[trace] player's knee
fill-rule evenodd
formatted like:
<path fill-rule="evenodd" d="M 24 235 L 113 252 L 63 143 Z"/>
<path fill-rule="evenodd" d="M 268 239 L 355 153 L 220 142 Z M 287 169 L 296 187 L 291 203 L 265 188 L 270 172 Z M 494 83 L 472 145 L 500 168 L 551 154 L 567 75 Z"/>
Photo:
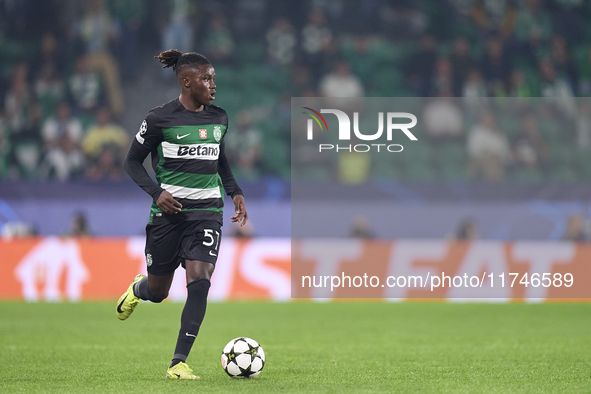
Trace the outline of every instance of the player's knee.
<path fill-rule="evenodd" d="M 165 299 L 168 297 L 168 292 L 162 294 L 154 292 L 152 292 L 148 287 L 148 290 L 149 300 L 154 303 L 160 303 Z"/>
<path fill-rule="evenodd" d="M 186 274 L 187 282 L 190 283 L 194 282 L 198 280 L 205 280 L 210 281 L 214 270 L 215 269 L 215 265 L 211 263 L 198 261 L 192 261 L 186 265 Z"/>

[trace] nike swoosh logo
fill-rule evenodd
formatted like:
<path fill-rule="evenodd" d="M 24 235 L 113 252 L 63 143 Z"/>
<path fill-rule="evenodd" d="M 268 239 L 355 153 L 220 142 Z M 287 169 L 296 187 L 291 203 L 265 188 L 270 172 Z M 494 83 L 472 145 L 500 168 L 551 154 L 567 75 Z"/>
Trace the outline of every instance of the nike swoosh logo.
<path fill-rule="evenodd" d="M 217 257 L 217 254 L 213 253 L 214 252 L 210 250 L 209 253 L 211 256 Z"/>
<path fill-rule="evenodd" d="M 197 337 L 196 336 L 196 335 L 191 334 L 187 332 L 186 335 L 187 336 Z"/>
<path fill-rule="evenodd" d="M 121 307 L 125 301 L 128 295 L 125 296 L 125 297 L 117 307 L 117 311 L 118 313 L 122 313 L 125 312 L 121 310 Z"/>
<path fill-rule="evenodd" d="M 190 135 L 190 133 L 188 134 L 186 134 L 182 136 L 177 135 L 177 137 L 176 135 L 177 139 L 181 139 L 186 137 Z"/>
<path fill-rule="evenodd" d="M 180 378 L 181 375 L 179 374 L 174 373 L 174 375 L 175 375 Z"/>

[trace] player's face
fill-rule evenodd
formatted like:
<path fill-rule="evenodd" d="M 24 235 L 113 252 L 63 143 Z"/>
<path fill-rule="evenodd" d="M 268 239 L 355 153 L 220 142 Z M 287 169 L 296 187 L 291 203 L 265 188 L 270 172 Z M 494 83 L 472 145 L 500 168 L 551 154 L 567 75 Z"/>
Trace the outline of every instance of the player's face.
<path fill-rule="evenodd" d="M 190 89 L 190 93 L 193 100 L 198 104 L 210 106 L 215 98 L 216 86 L 214 81 L 215 77 L 215 71 L 212 65 L 201 65 L 197 71 L 192 74 Z"/>

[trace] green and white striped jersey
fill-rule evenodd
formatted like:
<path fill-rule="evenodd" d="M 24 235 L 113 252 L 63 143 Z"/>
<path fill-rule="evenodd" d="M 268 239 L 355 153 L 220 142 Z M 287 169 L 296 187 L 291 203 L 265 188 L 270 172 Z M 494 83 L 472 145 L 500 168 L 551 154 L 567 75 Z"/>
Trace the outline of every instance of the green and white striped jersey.
<path fill-rule="evenodd" d="M 150 223 L 161 218 L 169 221 L 188 220 L 214 220 L 222 223 L 222 211 L 224 203 L 224 185 L 220 176 L 220 158 L 227 165 L 223 151 L 224 145 L 223 141 L 228 127 L 228 115 L 222 108 L 215 106 L 205 106 L 203 110 L 196 112 L 185 109 L 177 98 L 176 99 L 150 111 L 135 137 L 134 145 L 130 150 L 130 154 L 135 146 L 145 152 L 149 149 L 152 155 L 152 163 L 160 188 L 169 191 L 182 205 L 182 211 L 176 215 L 166 215 L 154 202 L 151 208 Z M 232 177 L 227 186 L 233 190 L 228 190 L 229 194 L 242 194 Z M 151 193 L 139 183 L 142 188 Z"/>

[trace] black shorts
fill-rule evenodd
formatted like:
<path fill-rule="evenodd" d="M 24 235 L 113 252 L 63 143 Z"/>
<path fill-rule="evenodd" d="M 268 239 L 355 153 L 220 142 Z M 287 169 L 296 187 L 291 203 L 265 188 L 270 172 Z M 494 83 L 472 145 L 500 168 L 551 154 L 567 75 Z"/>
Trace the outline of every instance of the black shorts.
<path fill-rule="evenodd" d="M 215 265 L 222 237 L 221 224 L 215 221 L 200 220 L 198 221 L 182 221 L 175 223 L 165 223 L 157 224 L 149 223 L 146 227 L 146 244 L 145 248 L 147 271 L 154 275 L 166 275 L 174 272 L 181 264 L 184 268 L 184 259 L 209 262 Z"/>

